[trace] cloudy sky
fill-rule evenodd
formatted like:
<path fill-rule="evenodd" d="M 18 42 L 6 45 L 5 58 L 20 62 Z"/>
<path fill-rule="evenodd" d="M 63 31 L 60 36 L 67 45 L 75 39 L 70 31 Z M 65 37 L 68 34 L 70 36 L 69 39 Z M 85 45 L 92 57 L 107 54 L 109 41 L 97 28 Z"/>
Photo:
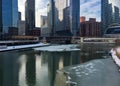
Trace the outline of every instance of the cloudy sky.
<path fill-rule="evenodd" d="M 87 19 L 91 17 L 96 18 L 97 18 L 98 21 L 100 21 L 100 6 L 101 8 L 100 3 L 101 0 L 80 0 L 80 16 L 86 16 L 87 18 Z M 40 26 L 40 15 L 47 15 L 47 8 L 48 0 L 36 0 L 36 26 Z M 25 17 L 24 19 L 25 9 L 25 1 L 27 0 L 18 0 L 18 3 L 19 11 L 22 12 L 22 18 L 24 21 Z"/>
<path fill-rule="evenodd" d="M 97 18 L 97 21 L 100 21 L 101 20 L 100 15 L 101 17 L 101 3 L 100 5 L 101 1 L 102 0 L 81 0 L 80 3 L 80 16 L 86 16 L 87 19 L 92 18 L 90 17 Z"/>

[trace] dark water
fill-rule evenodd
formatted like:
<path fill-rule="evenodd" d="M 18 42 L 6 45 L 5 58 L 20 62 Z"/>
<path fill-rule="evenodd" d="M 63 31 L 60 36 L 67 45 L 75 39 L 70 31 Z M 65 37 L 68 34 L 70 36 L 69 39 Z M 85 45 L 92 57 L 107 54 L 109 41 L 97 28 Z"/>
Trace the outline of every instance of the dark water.
<path fill-rule="evenodd" d="M 94 59 L 109 58 L 109 52 L 112 47 L 114 47 L 114 45 L 102 44 L 95 44 L 97 45 L 91 44 L 82 44 L 84 45 L 80 45 L 80 51 L 68 52 L 40 52 L 31 50 L 27 51 L 18 51 L 4 52 L 0 53 L 0 86 L 54 86 L 55 81 L 56 77 L 56 70 L 61 69 L 67 66 L 73 66 L 71 65 L 81 64 L 87 61 Z"/>

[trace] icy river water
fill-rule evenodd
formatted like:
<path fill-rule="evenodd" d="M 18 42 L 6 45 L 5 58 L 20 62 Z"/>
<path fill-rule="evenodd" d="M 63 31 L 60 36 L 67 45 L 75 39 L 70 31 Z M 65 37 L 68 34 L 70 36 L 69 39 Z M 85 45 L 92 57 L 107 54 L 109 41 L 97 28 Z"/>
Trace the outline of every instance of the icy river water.
<path fill-rule="evenodd" d="M 117 67 L 114 63 L 109 54 L 109 51 L 116 45 L 110 44 L 81 44 L 77 45 L 79 46 L 80 50 L 76 51 L 63 51 L 59 52 L 39 51 L 30 50 L 22 51 L 14 51 L 4 52 L 0 52 L 0 86 L 68 86 L 65 84 L 69 82 L 66 81 L 66 76 L 63 75 L 65 74 L 61 74 L 61 71 L 65 71 L 69 74 L 71 81 L 78 83 L 75 85 L 78 86 L 120 86 L 120 75 Z"/>

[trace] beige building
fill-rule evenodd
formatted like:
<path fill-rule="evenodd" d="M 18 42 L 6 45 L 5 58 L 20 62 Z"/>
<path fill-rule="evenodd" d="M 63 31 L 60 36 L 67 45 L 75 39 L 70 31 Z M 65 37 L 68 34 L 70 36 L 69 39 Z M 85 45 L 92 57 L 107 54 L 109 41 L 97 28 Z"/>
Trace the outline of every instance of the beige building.
<path fill-rule="evenodd" d="M 25 21 L 18 21 L 18 35 L 25 35 Z"/>

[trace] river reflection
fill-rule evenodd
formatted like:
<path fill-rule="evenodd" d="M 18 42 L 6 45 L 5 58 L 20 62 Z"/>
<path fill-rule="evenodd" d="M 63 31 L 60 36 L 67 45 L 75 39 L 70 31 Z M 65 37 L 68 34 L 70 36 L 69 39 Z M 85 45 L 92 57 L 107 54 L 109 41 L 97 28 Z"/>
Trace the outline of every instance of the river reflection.
<path fill-rule="evenodd" d="M 93 59 L 97 59 L 109 57 L 108 53 L 109 51 L 114 45 L 93 45 L 83 44 L 85 45 L 80 45 L 80 47 L 81 51 L 67 52 L 37 52 L 32 50 L 28 51 L 20 51 L 4 52 L 0 53 L 0 86 L 54 86 L 54 84 L 56 77 L 56 70 L 61 69 L 64 67 L 69 66 L 70 66 L 82 63 Z"/>

